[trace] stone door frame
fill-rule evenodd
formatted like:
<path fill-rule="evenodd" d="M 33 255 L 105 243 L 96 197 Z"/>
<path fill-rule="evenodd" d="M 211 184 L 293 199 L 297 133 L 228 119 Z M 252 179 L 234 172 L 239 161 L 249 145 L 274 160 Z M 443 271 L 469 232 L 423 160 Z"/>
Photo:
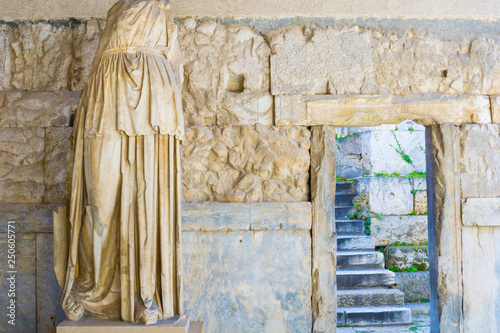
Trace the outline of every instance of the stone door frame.
<path fill-rule="evenodd" d="M 483 96 L 468 97 L 469 106 L 458 103 L 459 115 L 454 114 L 452 108 L 457 108 L 456 100 L 463 97 L 438 96 L 445 104 L 438 107 L 440 114 L 425 114 L 429 109 L 428 99 L 421 100 L 417 98 L 397 106 L 387 105 L 387 101 L 374 106 L 372 98 L 356 97 L 371 103 L 342 107 L 342 99 L 352 99 L 352 97 L 326 96 L 278 96 L 277 101 L 277 125 L 302 125 L 311 126 L 311 198 L 313 210 L 312 239 L 312 332 L 335 332 L 337 307 L 336 294 L 336 258 L 337 248 L 334 207 L 336 174 L 335 175 L 336 155 L 335 127 L 364 126 L 375 126 L 385 124 L 398 124 L 405 120 L 412 120 L 426 126 L 426 148 L 429 244 L 431 299 L 431 332 L 463 332 L 461 232 L 460 165 L 460 152 L 459 129 L 456 125 L 474 121 L 476 107 L 484 114 Z M 297 110 L 303 110 L 304 118 L 296 117 Z M 321 100 L 321 106 L 314 105 L 317 100 Z M 392 108 L 392 112 L 386 112 L 388 108 Z"/>

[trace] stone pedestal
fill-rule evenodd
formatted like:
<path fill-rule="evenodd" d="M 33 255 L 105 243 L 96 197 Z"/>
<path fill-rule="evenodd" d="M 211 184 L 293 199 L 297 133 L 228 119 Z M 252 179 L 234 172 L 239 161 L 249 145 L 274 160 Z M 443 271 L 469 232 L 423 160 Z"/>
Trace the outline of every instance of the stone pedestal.
<path fill-rule="evenodd" d="M 56 329 L 56 333 L 85 333 L 89 332 L 98 333 L 204 333 L 203 323 L 199 322 L 189 322 L 189 316 L 176 316 L 171 318 L 159 321 L 153 325 L 147 325 L 125 322 L 117 320 L 106 320 L 91 318 L 78 321 L 72 321 L 66 320 L 58 325 Z"/>

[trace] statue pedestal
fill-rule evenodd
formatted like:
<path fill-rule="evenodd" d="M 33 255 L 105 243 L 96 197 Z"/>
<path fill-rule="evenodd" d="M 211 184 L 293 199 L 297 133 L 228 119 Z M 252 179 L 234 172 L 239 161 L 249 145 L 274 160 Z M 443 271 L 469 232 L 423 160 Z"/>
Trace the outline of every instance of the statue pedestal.
<path fill-rule="evenodd" d="M 159 321 L 153 325 L 146 325 L 135 323 L 130 323 L 117 320 L 106 320 L 94 318 L 89 318 L 78 321 L 72 321 L 66 320 L 59 324 L 56 329 L 56 333 L 86 333 L 90 332 L 95 333 L 204 333 L 203 323 L 199 322 L 189 322 L 189 316 L 176 316 L 171 318 Z"/>

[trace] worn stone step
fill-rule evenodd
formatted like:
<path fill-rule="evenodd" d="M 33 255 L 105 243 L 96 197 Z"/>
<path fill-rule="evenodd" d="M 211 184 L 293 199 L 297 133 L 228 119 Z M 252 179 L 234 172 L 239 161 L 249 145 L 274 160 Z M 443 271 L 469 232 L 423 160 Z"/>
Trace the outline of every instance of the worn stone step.
<path fill-rule="evenodd" d="M 335 219 L 338 220 L 348 220 L 350 215 L 355 213 L 356 212 L 356 208 L 349 206 L 342 206 L 338 207 L 339 206 L 335 207 Z"/>
<path fill-rule="evenodd" d="M 336 193 L 356 193 L 356 187 L 354 183 L 340 182 L 336 182 Z"/>
<path fill-rule="evenodd" d="M 335 205 L 338 206 L 353 206 L 353 200 L 356 196 L 358 194 L 350 193 L 336 193 L 335 198 Z"/>
<path fill-rule="evenodd" d="M 384 269 L 385 264 L 384 257 L 382 253 L 377 251 L 337 251 L 337 265 L 338 269 L 363 268 L 367 269 L 371 268 L 380 269 Z"/>
<path fill-rule="evenodd" d="M 354 234 L 343 234 L 337 236 L 337 250 L 374 250 L 375 246 L 375 241 L 373 236 L 362 235 Z"/>
<path fill-rule="evenodd" d="M 337 220 L 336 223 L 336 232 L 339 234 L 364 234 L 365 226 L 365 222 L 362 220 Z"/>
<path fill-rule="evenodd" d="M 395 276 L 394 272 L 384 269 L 350 269 L 348 270 L 337 270 L 337 285 L 339 290 L 343 290 L 356 288 L 360 289 L 361 288 L 388 287 L 395 284 Z"/>
<path fill-rule="evenodd" d="M 374 288 L 372 289 L 362 289 L 340 290 L 337 291 L 337 306 L 340 307 L 373 306 L 404 306 L 404 293 L 397 289 Z"/>
<path fill-rule="evenodd" d="M 337 308 L 337 326 L 361 326 L 384 325 L 409 324 L 412 322 L 411 309 L 401 306 L 369 306 L 367 307 L 341 307 Z"/>

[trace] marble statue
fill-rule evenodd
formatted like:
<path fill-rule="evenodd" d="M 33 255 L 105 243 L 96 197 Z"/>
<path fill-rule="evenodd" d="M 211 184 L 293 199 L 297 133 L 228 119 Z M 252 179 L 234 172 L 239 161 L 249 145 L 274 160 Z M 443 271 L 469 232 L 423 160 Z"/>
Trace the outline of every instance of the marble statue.
<path fill-rule="evenodd" d="M 76 111 L 73 135 L 74 161 L 68 207 L 54 213 L 55 269 L 58 280 L 63 289 L 62 306 L 69 320 L 79 320 L 83 315 L 94 317 L 152 324 L 159 320 L 183 313 L 180 256 L 180 142 L 184 136 L 184 124 L 181 96 L 183 76 L 182 58 L 177 38 L 177 28 L 174 24 L 169 0 L 121 0 L 110 9 L 86 86 L 83 91 Z"/>

